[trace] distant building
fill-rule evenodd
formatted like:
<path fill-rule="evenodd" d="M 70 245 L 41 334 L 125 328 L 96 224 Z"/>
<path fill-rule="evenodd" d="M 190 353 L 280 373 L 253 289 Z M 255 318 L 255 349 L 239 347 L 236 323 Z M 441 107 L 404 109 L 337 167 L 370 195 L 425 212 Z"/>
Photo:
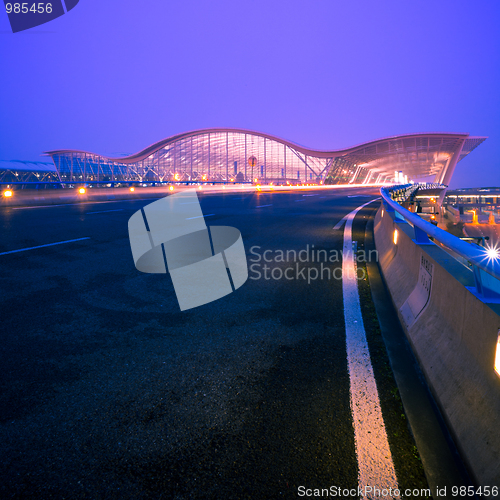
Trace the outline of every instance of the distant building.
<path fill-rule="evenodd" d="M 41 187 L 47 184 L 51 184 L 59 182 L 59 177 L 57 172 L 51 163 L 14 160 L 15 161 L 0 161 L 0 185 L 9 185 L 22 184 L 23 187 Z"/>
<path fill-rule="evenodd" d="M 458 162 L 484 141 L 486 137 L 471 137 L 467 134 L 439 133 L 427 133 L 403 135 L 372 141 L 349 148 L 335 151 L 316 151 L 267 134 L 237 129 L 204 129 L 177 135 L 156 143 L 136 154 L 119 158 L 112 158 L 88 152 L 75 150 L 59 150 L 46 152 L 54 162 L 60 181 L 79 183 L 106 182 L 248 182 L 350 184 L 365 184 L 391 182 L 404 182 L 432 177 L 435 182 L 447 185 Z"/>
<path fill-rule="evenodd" d="M 500 187 L 490 187 L 488 188 L 465 188 L 453 190 L 448 190 L 446 196 L 446 202 L 458 207 L 465 206 L 468 208 L 471 206 L 488 209 L 493 208 L 495 209 L 500 208 Z"/>

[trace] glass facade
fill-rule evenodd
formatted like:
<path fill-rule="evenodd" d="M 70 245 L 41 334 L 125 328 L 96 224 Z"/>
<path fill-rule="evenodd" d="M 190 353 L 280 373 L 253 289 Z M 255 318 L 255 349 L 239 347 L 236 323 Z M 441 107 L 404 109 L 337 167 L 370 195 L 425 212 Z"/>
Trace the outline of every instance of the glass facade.
<path fill-rule="evenodd" d="M 482 142 L 485 138 L 468 138 L 468 134 L 420 134 L 383 139 L 341 151 L 314 151 L 268 135 L 248 131 L 225 129 L 213 129 L 182 134 L 160 142 L 135 155 L 121 158 L 109 158 L 86 152 L 64 150 L 47 152 L 52 158 L 62 182 L 248 182 L 284 184 L 288 183 L 362 184 L 389 181 L 393 178 L 395 170 L 401 171 L 413 179 L 440 174 L 448 168 L 455 152 L 460 151 L 455 163 Z"/>

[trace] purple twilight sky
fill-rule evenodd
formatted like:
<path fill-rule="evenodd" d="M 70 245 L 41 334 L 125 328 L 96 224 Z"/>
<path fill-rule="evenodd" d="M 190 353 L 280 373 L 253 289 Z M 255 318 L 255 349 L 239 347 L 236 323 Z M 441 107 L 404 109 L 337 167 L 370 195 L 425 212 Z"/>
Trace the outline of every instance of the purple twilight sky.
<path fill-rule="evenodd" d="M 0 14 L 0 160 L 44 160 L 38 155 L 47 150 L 63 148 L 81 149 L 108 155 L 136 152 L 156 141 L 189 130 L 210 127 L 238 127 L 266 132 L 315 149 L 336 149 L 387 136 L 416 132 L 465 132 L 490 138 L 457 166 L 451 187 L 500 186 L 500 4 L 499 0 L 430 0 L 272 1 L 198 0 L 137 2 L 82 0 L 72 11 L 47 24 L 12 35 L 5 11 Z"/>

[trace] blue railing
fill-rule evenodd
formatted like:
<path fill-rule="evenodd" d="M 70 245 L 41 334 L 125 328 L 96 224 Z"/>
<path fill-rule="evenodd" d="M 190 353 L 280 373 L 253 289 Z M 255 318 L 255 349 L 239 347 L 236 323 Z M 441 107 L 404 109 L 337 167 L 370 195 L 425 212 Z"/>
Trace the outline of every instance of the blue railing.
<path fill-rule="evenodd" d="M 421 189 L 425 189 L 427 185 L 411 185 L 397 186 L 389 188 L 381 188 L 381 193 L 386 212 L 395 212 L 395 221 L 407 222 L 413 226 L 415 235 L 415 242 L 420 245 L 433 244 L 428 237 L 431 237 L 463 258 L 471 264 L 476 287 L 476 294 L 483 299 L 490 301 L 500 300 L 500 253 L 492 248 L 485 248 L 468 243 L 427 221 L 403 207 L 393 200 L 391 195 L 394 190 L 396 195 L 408 189 L 412 189 L 416 186 Z M 433 184 L 433 188 L 439 187 Z"/>

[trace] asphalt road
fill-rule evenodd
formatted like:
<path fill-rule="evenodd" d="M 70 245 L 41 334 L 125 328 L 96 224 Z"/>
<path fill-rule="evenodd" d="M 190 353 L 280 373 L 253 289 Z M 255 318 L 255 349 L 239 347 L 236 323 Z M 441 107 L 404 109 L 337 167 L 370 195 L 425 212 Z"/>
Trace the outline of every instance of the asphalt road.
<path fill-rule="evenodd" d="M 480 224 L 475 225 L 473 224 L 465 224 L 464 229 L 468 236 L 473 237 L 487 237 L 490 239 L 486 241 L 487 246 L 490 247 L 498 248 L 500 240 L 500 229 L 498 225 Z"/>
<path fill-rule="evenodd" d="M 127 231 L 128 217 L 153 200 L 121 201 L 38 208 L 0 209 L 1 253 L 69 240 L 88 239 L 0 256 L 1 322 L 0 363 L 0 493 L 2 498 L 191 498 L 252 499 L 298 498 L 298 488 L 356 488 L 358 472 L 350 407 L 341 280 L 332 279 L 307 280 L 307 269 L 319 263 L 280 262 L 278 250 L 341 250 L 343 233 L 332 229 L 339 220 L 357 207 L 377 196 L 375 190 L 358 190 L 199 195 L 207 224 L 232 226 L 240 229 L 251 268 L 248 281 L 232 294 L 204 306 L 180 312 L 169 275 L 142 274 L 134 268 Z M 427 486 L 388 365 L 366 282 L 362 286 L 361 300 L 387 432 L 399 483 L 410 488 Z M 354 220 L 354 235 L 362 247 L 366 221 L 374 212 L 367 207 Z M 293 279 L 275 279 L 285 268 L 300 266 Z M 255 261 L 265 250 L 272 261 L 265 276 L 262 262 Z M 342 266 L 340 261 L 325 263 L 331 271 Z"/>

